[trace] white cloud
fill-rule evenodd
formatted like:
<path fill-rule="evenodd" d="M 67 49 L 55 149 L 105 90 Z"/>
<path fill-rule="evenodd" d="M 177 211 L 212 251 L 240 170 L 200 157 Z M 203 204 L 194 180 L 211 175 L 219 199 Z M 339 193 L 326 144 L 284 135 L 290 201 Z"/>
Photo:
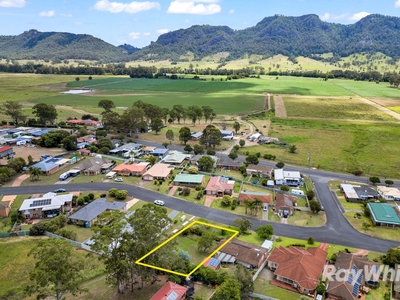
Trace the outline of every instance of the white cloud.
<path fill-rule="evenodd" d="M 400 0 L 397 0 L 394 5 L 396 8 L 400 7 Z"/>
<path fill-rule="evenodd" d="M 43 11 L 38 14 L 42 17 L 53 17 L 55 13 L 54 10 L 49 10 L 51 11 Z"/>
<path fill-rule="evenodd" d="M 156 31 L 158 34 L 164 34 L 169 32 L 169 29 L 160 29 Z"/>
<path fill-rule="evenodd" d="M 184 23 L 190 23 L 191 21 L 189 19 L 185 19 Z"/>
<path fill-rule="evenodd" d="M 215 14 L 221 12 L 221 6 L 215 3 L 219 2 L 219 0 L 176 0 L 171 2 L 169 7 L 166 13 L 184 14 L 207 15 Z M 207 3 L 205 4 L 202 3 Z"/>
<path fill-rule="evenodd" d="M 142 34 L 145 36 L 148 36 L 152 34 L 150 32 L 146 32 Z"/>
<path fill-rule="evenodd" d="M 326 14 L 320 16 L 320 19 L 324 21 L 333 20 L 338 20 L 346 18 L 349 15 L 346 13 L 340 15 L 336 15 L 328 13 L 324 13 Z"/>
<path fill-rule="evenodd" d="M 130 3 L 111 2 L 107 0 L 99 0 L 94 6 L 95 9 L 101 11 L 107 11 L 113 13 L 117 13 L 124 12 L 133 14 L 136 13 L 153 9 L 160 9 L 160 4 L 157 2 L 148 2 L 150 1 L 142 2 L 136 2 L 134 1 Z"/>
<path fill-rule="evenodd" d="M 68 14 L 60 13 L 59 15 L 63 17 L 67 17 L 70 18 L 74 16 L 72 14 Z"/>
<path fill-rule="evenodd" d="M 138 32 L 133 32 L 129 33 L 129 35 L 130 39 L 134 39 L 133 40 L 139 39 L 141 34 Z"/>
<path fill-rule="evenodd" d="M 351 16 L 349 19 L 353 21 L 357 21 L 371 14 L 367 12 L 360 12 L 358 13 L 357 13 Z"/>
<path fill-rule="evenodd" d="M 24 7 L 26 3 L 26 1 L 24 0 L 0 0 L 0 7 L 18 7 L 16 8 Z"/>
<path fill-rule="evenodd" d="M 232 8 L 230 11 L 229 9 L 229 14 L 234 14 L 235 12 L 234 8 L 233 10 Z"/>

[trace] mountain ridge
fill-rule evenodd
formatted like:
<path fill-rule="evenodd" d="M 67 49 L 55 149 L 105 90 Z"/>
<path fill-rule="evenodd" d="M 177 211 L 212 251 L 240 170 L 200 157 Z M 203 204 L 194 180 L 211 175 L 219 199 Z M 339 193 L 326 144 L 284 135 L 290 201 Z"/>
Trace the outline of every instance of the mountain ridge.
<path fill-rule="evenodd" d="M 165 60 L 178 61 L 189 53 L 197 60 L 218 53 L 225 52 L 230 53 L 226 60 L 241 58 L 245 54 L 249 55 L 256 54 L 265 58 L 278 54 L 294 57 L 301 56 L 312 57 L 317 54 L 332 53 L 336 56 L 342 57 L 357 53 L 365 52 L 372 53 L 380 52 L 395 59 L 400 58 L 400 17 L 371 14 L 353 24 L 347 25 L 322 21 L 315 13 L 296 17 L 277 15 L 266 17 L 255 25 L 241 30 L 234 30 L 227 26 L 195 25 L 185 29 L 180 29 L 160 35 L 156 41 L 140 49 L 127 44 L 116 46 L 109 44 L 98 38 L 85 34 L 75 34 L 64 32 L 42 32 L 35 30 L 30 30 L 16 36 L 0 36 L 0 58 L 13 59 L 83 59 L 107 62 L 125 62 L 133 60 Z"/>

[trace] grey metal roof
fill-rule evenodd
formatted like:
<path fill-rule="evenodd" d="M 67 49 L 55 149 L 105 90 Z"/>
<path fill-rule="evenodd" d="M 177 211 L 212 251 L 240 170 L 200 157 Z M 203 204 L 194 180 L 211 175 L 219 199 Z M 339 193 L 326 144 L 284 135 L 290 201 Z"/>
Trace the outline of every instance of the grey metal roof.
<path fill-rule="evenodd" d="M 79 210 L 75 213 L 68 217 L 70 219 L 87 222 L 90 222 L 103 212 L 107 210 L 120 210 L 124 208 L 126 204 L 125 202 L 107 202 L 105 198 L 100 198 L 88 204 Z"/>

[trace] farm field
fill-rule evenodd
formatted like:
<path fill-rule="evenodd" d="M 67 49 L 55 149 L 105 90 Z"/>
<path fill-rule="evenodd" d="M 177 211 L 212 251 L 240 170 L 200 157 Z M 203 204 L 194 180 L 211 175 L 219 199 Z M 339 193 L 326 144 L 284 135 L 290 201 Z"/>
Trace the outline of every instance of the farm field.
<path fill-rule="evenodd" d="M 369 97 L 398 98 L 400 97 L 400 90 L 395 88 L 390 88 L 388 82 L 382 82 L 378 84 L 373 82 L 363 81 L 357 81 L 341 79 L 337 79 L 333 80 L 329 80 L 328 82 L 344 89 L 350 91 L 355 94 L 364 97 Z"/>
<path fill-rule="evenodd" d="M 364 102 L 357 97 L 315 97 L 293 96 L 286 95 L 288 96 L 283 96 L 284 102 L 288 117 L 317 118 L 340 119 L 362 120 L 383 121 L 399 121 L 391 116 Z"/>
<path fill-rule="evenodd" d="M 289 165 L 307 166 L 309 153 L 311 160 L 311 167 L 332 171 L 349 172 L 359 169 L 366 173 L 369 166 L 371 175 L 392 178 L 398 178 L 398 170 L 396 166 L 400 163 L 400 159 L 397 151 L 400 134 L 400 123 L 373 123 L 305 120 L 273 119 L 269 135 L 279 138 L 289 144 L 294 144 L 297 148 L 296 153 L 290 153 L 286 147 L 273 144 L 266 144 L 259 146 L 244 147 L 238 150 L 243 156 L 246 151 L 253 153 L 261 152 L 261 156 L 266 153 L 276 155 L 276 161 L 282 161 Z M 377 153 L 382 153 L 386 155 L 379 155 L 379 162 L 377 162 Z"/>
<path fill-rule="evenodd" d="M 146 103 L 150 103 L 161 107 L 172 108 L 172 106 L 180 104 L 186 107 L 192 105 L 211 106 L 217 114 L 233 114 L 237 115 L 244 114 L 254 111 L 262 110 L 264 105 L 265 95 L 249 95 L 227 94 L 203 94 L 193 93 L 137 92 L 133 91 L 129 94 L 118 95 L 119 91 L 113 91 L 113 95 L 94 94 L 92 95 L 60 95 L 49 97 L 45 99 L 36 99 L 29 101 L 32 103 L 43 103 L 55 105 L 61 104 L 93 113 L 101 113 L 101 109 L 97 108 L 98 102 L 105 98 L 113 101 L 118 108 L 123 108 L 132 106 L 134 102 L 140 100 Z M 122 112 L 123 109 L 117 110 L 117 112 Z"/>

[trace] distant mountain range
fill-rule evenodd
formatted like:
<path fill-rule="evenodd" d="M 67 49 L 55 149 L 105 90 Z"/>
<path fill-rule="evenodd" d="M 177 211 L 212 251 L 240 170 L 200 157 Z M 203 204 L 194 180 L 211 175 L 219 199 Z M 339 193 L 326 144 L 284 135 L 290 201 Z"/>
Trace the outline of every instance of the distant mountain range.
<path fill-rule="evenodd" d="M 310 57 L 314 55 L 332 52 L 338 56 L 347 56 L 351 54 L 365 52 L 372 53 L 381 52 L 396 59 L 400 57 L 400 18 L 396 17 L 372 14 L 351 25 L 345 25 L 321 21 L 317 15 L 310 14 L 298 17 L 290 17 L 279 15 L 267 17 L 254 26 L 241 30 L 234 30 L 226 26 L 195 25 L 187 29 L 181 29 L 161 35 L 158 40 L 141 49 L 126 44 L 116 47 L 90 35 L 53 32 L 40 32 L 36 30 L 30 30 L 18 36 L 0 36 L 0 57 L 12 59 L 86 59 L 107 62 L 120 62 L 132 60 L 156 60 L 167 59 L 178 61 L 184 56 L 190 54 L 195 60 L 220 53 L 227 53 L 227 59 L 234 59 L 241 58 L 245 54 L 255 54 L 267 57 L 278 54 L 282 54 L 291 57 L 303 56 Z"/>

